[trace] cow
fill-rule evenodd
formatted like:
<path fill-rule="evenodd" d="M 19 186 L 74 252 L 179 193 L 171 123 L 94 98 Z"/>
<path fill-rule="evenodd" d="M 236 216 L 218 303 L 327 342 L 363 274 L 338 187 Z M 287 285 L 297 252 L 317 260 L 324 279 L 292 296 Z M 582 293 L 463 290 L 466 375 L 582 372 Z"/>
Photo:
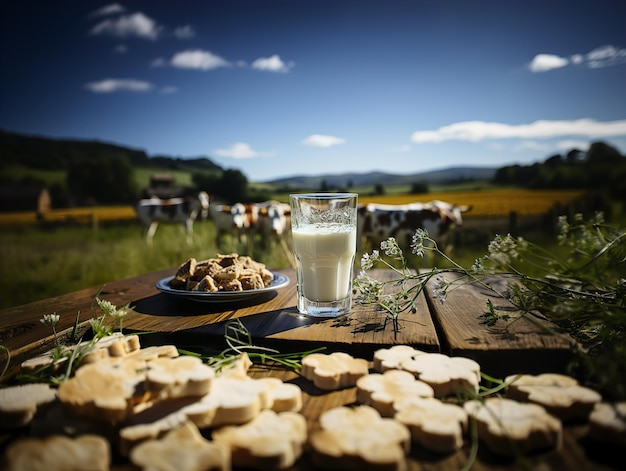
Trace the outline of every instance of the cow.
<path fill-rule="evenodd" d="M 193 223 L 199 216 L 203 219 L 207 219 L 209 208 L 209 197 L 207 193 L 203 191 L 195 195 L 191 196 L 162 199 L 154 196 L 147 199 L 141 199 L 136 206 L 136 212 L 138 217 L 144 228 L 144 235 L 148 243 L 152 244 L 154 235 L 160 222 L 171 223 L 179 223 L 183 224 L 186 235 L 186 240 L 189 245 L 193 242 Z"/>
<path fill-rule="evenodd" d="M 279 238 L 285 235 L 290 228 L 291 221 L 290 216 L 291 212 L 289 204 L 279 202 L 272 200 L 254 204 L 258 209 L 258 214 L 256 232 L 261 235 L 263 239 L 268 240 L 274 238 Z"/>
<path fill-rule="evenodd" d="M 287 245 L 286 239 L 291 230 L 291 209 L 289 204 L 271 200 L 266 201 L 254 204 L 258 209 L 258 215 L 255 233 L 260 235 L 262 243 L 267 247 L 274 243 L 278 243 L 283 251 L 287 259 L 292 266 L 296 266 L 293 258 L 293 254 Z"/>
<path fill-rule="evenodd" d="M 399 245 L 404 248 L 409 247 L 416 230 L 420 228 L 426 230 L 431 238 L 439 244 L 444 242 L 449 230 L 454 226 L 462 226 L 462 213 L 470 210 L 472 206 L 447 203 L 437 200 L 426 203 L 413 203 L 402 205 L 374 204 L 360 204 L 357 210 L 358 218 L 357 241 L 359 248 L 363 242 L 369 242 L 372 247 L 376 247 L 383 241 L 391 237 L 395 238 Z"/>
<path fill-rule="evenodd" d="M 221 239 L 224 234 L 229 234 L 237 239 L 237 243 L 240 244 L 253 235 L 256 227 L 258 216 L 258 208 L 251 204 L 236 203 L 232 205 L 219 204 L 217 205 L 211 205 L 211 215 L 214 221 L 216 228 L 216 246 L 220 246 Z"/>

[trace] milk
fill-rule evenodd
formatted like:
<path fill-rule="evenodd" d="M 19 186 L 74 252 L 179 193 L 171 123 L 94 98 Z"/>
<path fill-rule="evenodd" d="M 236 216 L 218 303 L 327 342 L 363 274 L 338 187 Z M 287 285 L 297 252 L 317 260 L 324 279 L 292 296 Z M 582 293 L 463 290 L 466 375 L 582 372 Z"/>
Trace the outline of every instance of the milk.
<path fill-rule="evenodd" d="M 294 229 L 292 234 L 293 238 L 293 250 L 295 254 L 301 285 L 299 289 L 309 301 L 331 302 L 343 299 L 351 295 L 351 285 L 352 271 L 356 248 L 356 228 L 352 226 L 331 224 L 323 226 L 306 225 Z"/>

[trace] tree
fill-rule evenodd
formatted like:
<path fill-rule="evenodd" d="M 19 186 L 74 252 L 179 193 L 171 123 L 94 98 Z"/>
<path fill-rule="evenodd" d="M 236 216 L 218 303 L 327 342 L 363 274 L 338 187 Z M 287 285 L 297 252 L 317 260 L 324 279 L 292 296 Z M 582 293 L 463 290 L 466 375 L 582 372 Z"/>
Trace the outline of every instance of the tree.
<path fill-rule="evenodd" d="M 233 169 L 229 169 L 224 171 L 221 177 L 218 181 L 215 188 L 215 194 L 220 196 L 226 202 L 232 203 L 244 201 L 246 198 L 248 191 L 248 181 L 246 176 L 241 171 Z"/>
<path fill-rule="evenodd" d="M 429 192 L 429 188 L 427 183 L 423 182 L 415 182 L 411 184 L 410 194 L 418 194 L 427 193 Z"/>
<path fill-rule="evenodd" d="M 209 194 L 216 194 L 216 189 L 221 177 L 213 173 L 207 173 L 202 172 L 198 173 L 192 173 L 192 182 L 195 188 L 199 191 L 205 191 Z"/>
<path fill-rule="evenodd" d="M 134 203 L 137 198 L 138 193 L 134 175 L 134 168 L 128 158 L 124 156 L 114 156 L 108 159 L 93 160 L 73 163 L 69 166 L 66 179 L 68 188 L 73 197 L 80 203 L 84 204 L 88 202 L 103 204 Z"/>

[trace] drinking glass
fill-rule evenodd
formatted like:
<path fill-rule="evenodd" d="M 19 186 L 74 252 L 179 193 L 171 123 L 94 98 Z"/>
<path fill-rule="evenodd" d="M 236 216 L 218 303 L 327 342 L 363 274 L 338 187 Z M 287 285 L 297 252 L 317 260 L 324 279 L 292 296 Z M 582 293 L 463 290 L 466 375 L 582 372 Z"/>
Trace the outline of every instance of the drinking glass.
<path fill-rule="evenodd" d="M 356 250 L 357 224 L 357 207 L 358 195 L 354 193 L 310 193 L 310 194 L 290 194 L 291 217 L 293 250 L 296 262 L 297 282 L 297 308 L 300 313 L 316 317 L 336 317 L 348 313 L 352 305 L 352 286 L 353 268 Z"/>

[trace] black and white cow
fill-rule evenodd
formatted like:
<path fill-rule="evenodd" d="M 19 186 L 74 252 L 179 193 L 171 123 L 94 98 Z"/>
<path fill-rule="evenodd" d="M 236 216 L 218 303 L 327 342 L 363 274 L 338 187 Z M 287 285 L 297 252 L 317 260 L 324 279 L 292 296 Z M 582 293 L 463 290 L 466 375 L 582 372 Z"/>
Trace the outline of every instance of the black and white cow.
<path fill-rule="evenodd" d="M 451 227 L 462 225 L 462 213 L 470 210 L 472 206 L 464 205 L 456 205 L 436 200 L 426 203 L 413 203 L 402 205 L 374 204 L 374 203 L 359 205 L 358 210 L 358 243 L 369 242 L 373 248 L 378 246 L 381 242 L 393 236 L 401 247 L 408 247 L 416 230 L 420 228 L 426 230 L 431 238 L 439 242 L 444 239 Z"/>
<path fill-rule="evenodd" d="M 152 197 L 148 199 L 141 199 L 136 206 L 136 210 L 138 217 L 144 228 L 144 234 L 148 243 L 152 243 L 154 235 L 160 222 L 169 223 L 178 223 L 183 224 L 186 235 L 187 243 L 191 244 L 193 240 L 193 225 L 195 220 L 200 216 L 204 219 L 208 217 L 209 203 L 209 197 L 207 193 L 202 191 L 196 195 L 184 197 L 179 197 L 167 199 L 163 199 L 156 197 Z"/>
<path fill-rule="evenodd" d="M 287 241 L 291 232 L 291 209 L 289 204 L 273 200 L 270 200 L 254 204 L 258 209 L 258 215 L 255 233 L 261 236 L 261 243 L 267 248 L 277 243 L 281 248 L 286 258 L 292 267 L 295 267 L 295 262 L 292 251 L 289 247 Z"/>

